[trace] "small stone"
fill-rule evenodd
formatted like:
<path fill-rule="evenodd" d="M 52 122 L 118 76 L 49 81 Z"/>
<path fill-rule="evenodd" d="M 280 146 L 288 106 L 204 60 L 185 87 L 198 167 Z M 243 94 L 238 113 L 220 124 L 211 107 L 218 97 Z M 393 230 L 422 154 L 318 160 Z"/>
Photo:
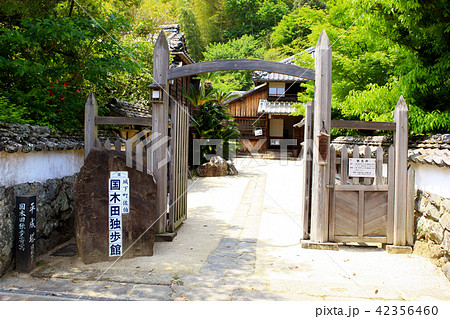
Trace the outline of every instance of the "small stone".
<path fill-rule="evenodd" d="M 196 170 L 198 176 L 203 177 L 212 177 L 225 176 L 228 174 L 227 171 L 228 166 L 226 161 L 222 158 L 219 156 L 214 156 L 212 157 L 211 157 L 210 161 L 199 166 Z"/>
<path fill-rule="evenodd" d="M 238 175 L 238 171 L 235 166 L 231 161 L 227 161 L 227 165 L 228 165 L 227 171 L 228 175 L 232 176 L 237 175 Z"/>
<path fill-rule="evenodd" d="M 450 214 L 448 213 L 444 213 L 441 217 L 439 221 L 442 227 L 447 230 L 450 231 Z"/>
<path fill-rule="evenodd" d="M 444 234 L 444 238 L 441 244 L 441 248 L 445 251 L 450 255 L 450 231 L 446 230 L 445 230 Z"/>

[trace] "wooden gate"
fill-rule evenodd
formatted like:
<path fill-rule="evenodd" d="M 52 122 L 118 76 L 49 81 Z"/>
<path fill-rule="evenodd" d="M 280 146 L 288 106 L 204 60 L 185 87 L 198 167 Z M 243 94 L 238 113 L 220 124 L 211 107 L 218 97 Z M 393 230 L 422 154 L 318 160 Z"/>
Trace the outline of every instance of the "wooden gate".
<path fill-rule="evenodd" d="M 330 180 L 328 185 L 330 200 L 329 240 L 336 242 L 372 242 L 393 244 L 394 206 L 394 146 L 389 147 L 388 156 L 384 157 L 381 146 L 377 148 L 373 160 L 370 146 L 365 147 L 364 156 L 360 158 L 359 146 L 353 146 L 353 160 L 348 159 L 348 148 L 344 145 L 341 150 L 340 157 L 336 156 L 336 152 L 333 145 L 330 149 Z M 349 173 L 349 161 L 366 166 L 374 166 L 374 177 L 352 177 L 352 175 L 362 175 Z M 387 178 L 383 178 L 383 164 L 387 166 Z"/>
<path fill-rule="evenodd" d="M 188 172 L 188 168 L 189 126 L 189 112 L 188 107 L 172 99 L 173 102 L 171 106 L 171 121 L 172 125 L 171 136 L 171 150 L 170 173 L 169 217 L 168 228 L 168 232 L 174 232 L 177 227 L 187 218 L 187 194 Z"/>

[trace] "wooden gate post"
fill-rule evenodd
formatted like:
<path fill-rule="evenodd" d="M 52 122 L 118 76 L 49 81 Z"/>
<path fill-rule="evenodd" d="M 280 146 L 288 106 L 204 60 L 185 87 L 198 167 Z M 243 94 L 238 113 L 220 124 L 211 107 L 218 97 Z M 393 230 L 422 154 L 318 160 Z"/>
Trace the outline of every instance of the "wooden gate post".
<path fill-rule="evenodd" d="M 98 105 L 93 92 L 90 92 L 87 101 L 85 105 L 85 119 L 84 142 L 84 158 L 86 159 L 91 149 L 93 148 L 98 135 L 97 125 L 95 123 L 95 118 L 98 114 Z"/>
<path fill-rule="evenodd" d="M 312 164 L 312 160 L 313 153 L 312 149 L 313 145 L 313 131 L 314 101 L 308 101 L 306 105 L 305 114 L 304 138 L 303 153 L 303 196 L 301 221 L 302 231 L 301 239 L 304 240 L 310 237 L 309 231 L 311 208 L 311 184 Z"/>
<path fill-rule="evenodd" d="M 332 52 L 330 42 L 324 29 L 323 30 L 316 45 L 315 58 L 315 87 L 313 145 L 313 162 L 312 185 L 311 220 L 311 227 L 310 238 L 312 242 L 319 243 L 323 243 L 328 241 L 329 202 L 329 193 L 327 187 L 329 171 L 329 156 L 330 142 L 329 138 L 331 119 L 331 93 L 332 71 Z"/>
<path fill-rule="evenodd" d="M 407 192 L 407 169 L 408 147 L 408 108 L 404 99 L 401 95 L 394 111 L 394 116 L 396 125 L 395 138 L 395 189 L 394 224 L 394 231 L 393 246 L 404 246 L 408 243 L 406 241 L 407 225 L 407 203 L 405 199 Z"/>
<path fill-rule="evenodd" d="M 164 162 L 167 156 L 168 145 L 165 141 L 168 136 L 168 111 L 169 105 L 168 85 L 169 53 L 169 49 L 166 37 L 163 31 L 161 31 L 155 44 L 153 60 L 153 80 L 154 84 L 159 84 L 163 89 L 163 103 L 153 103 L 152 108 L 152 137 L 164 143 L 153 151 L 153 173 L 157 186 L 157 198 L 156 202 L 157 210 L 157 218 L 159 218 L 156 225 L 156 233 L 161 234 L 166 233 L 167 227 L 167 219 L 166 215 L 167 207 L 167 163 Z"/>

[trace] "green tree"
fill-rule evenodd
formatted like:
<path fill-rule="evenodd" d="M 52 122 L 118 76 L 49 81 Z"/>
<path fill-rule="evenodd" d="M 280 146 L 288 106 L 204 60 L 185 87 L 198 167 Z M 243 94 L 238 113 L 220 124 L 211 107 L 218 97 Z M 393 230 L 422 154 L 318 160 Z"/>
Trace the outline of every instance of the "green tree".
<path fill-rule="evenodd" d="M 260 41 L 256 40 L 253 36 L 245 35 L 240 38 L 223 43 L 209 44 L 204 53 L 204 60 L 208 61 L 224 59 L 240 59 L 244 58 L 249 59 L 262 59 L 264 52 L 264 48 L 261 46 Z M 213 86 L 220 90 L 227 92 L 234 90 L 247 90 L 251 88 L 252 84 L 251 71 L 237 71 L 233 72 L 220 72 L 218 76 L 212 80 Z"/>
<path fill-rule="evenodd" d="M 232 94 L 226 94 L 222 91 L 218 91 L 213 88 L 206 89 L 203 84 L 197 91 L 191 83 L 187 91 L 183 89 L 183 95 L 190 101 L 194 108 L 192 114 L 193 119 L 191 122 L 195 132 L 193 137 L 197 139 L 221 139 L 223 143 L 223 155 L 225 159 L 230 159 L 229 154 L 230 147 L 234 144 L 233 140 L 240 138 L 240 133 L 237 126 L 233 118 L 227 111 L 225 101 L 234 97 Z M 206 155 L 215 152 L 214 146 L 201 147 L 201 164 L 208 161 Z"/>
<path fill-rule="evenodd" d="M 448 131 L 450 127 L 448 106 L 450 101 L 448 76 L 449 60 L 448 22 L 448 6 L 444 7 L 444 0 L 431 3 L 419 1 L 378 1 L 374 4 L 361 0 L 355 4 L 342 0 L 327 1 L 327 13 L 324 19 L 310 26 L 311 32 L 308 36 L 309 44 L 314 46 L 321 31 L 325 29 L 331 41 L 333 52 L 333 96 L 332 105 L 335 115 L 339 117 L 376 120 L 392 120 L 394 108 L 401 93 L 404 96 L 410 109 L 410 131 L 414 134 L 429 132 Z M 313 94 L 312 85 L 308 84 L 309 99 Z M 299 58 L 299 63 L 309 63 L 303 58 Z"/>
<path fill-rule="evenodd" d="M 199 61 L 203 58 L 203 53 L 205 46 L 199 26 L 195 15 L 193 10 L 190 8 L 181 7 L 180 12 L 180 26 L 182 31 L 185 32 L 186 36 L 187 45 L 190 53 L 194 60 Z"/>
<path fill-rule="evenodd" d="M 86 97 L 91 90 L 96 92 L 100 102 L 106 100 L 110 94 L 118 94 L 136 101 L 138 96 L 147 96 L 147 90 L 144 84 L 149 82 L 146 71 L 150 67 L 151 57 L 148 41 L 143 42 L 131 36 L 127 38 L 131 31 L 131 26 L 128 20 L 114 13 L 105 14 L 100 7 L 88 8 L 96 18 L 95 22 L 81 10 L 71 7 L 72 1 L 55 1 L 35 14 L 39 18 L 29 17 L 29 12 L 20 10 L 19 6 L 11 10 L 18 1 L 9 1 L 12 7 L 7 10 L 1 5 L 1 14 L 7 17 L 0 25 L 0 73 L 2 77 L 0 84 L 2 110 L 0 120 L 25 122 L 56 127 L 62 129 L 77 129 L 83 126 L 83 109 Z M 131 56 L 132 51 L 139 51 L 139 59 Z"/>

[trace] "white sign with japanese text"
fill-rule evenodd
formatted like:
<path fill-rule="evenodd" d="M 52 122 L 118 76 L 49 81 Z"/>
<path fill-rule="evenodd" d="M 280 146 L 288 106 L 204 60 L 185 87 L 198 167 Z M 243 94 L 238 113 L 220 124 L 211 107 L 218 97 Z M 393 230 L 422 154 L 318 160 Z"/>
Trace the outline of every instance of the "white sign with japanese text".
<path fill-rule="evenodd" d="M 123 231 L 122 218 L 122 214 L 128 214 L 130 209 L 129 202 L 129 185 L 128 172 L 124 171 L 115 171 L 110 173 L 110 177 L 108 185 L 109 203 L 108 221 L 109 233 L 109 257 L 122 256 L 123 251 L 122 238 Z"/>
<path fill-rule="evenodd" d="M 349 158 L 349 176 L 352 177 L 375 177 L 376 164 L 376 160 L 375 159 L 363 158 Z"/>

